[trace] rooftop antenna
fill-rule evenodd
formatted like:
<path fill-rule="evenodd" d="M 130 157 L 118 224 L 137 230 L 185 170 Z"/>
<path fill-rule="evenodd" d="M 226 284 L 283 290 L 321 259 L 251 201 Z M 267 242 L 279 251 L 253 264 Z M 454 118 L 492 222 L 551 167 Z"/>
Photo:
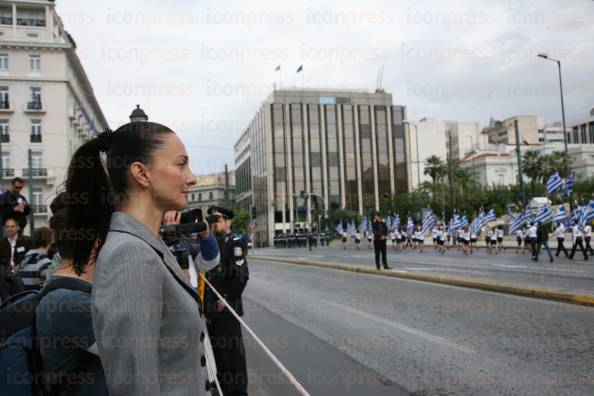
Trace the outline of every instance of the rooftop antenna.
<path fill-rule="evenodd" d="M 381 65 L 380 69 L 379 67 L 376 83 L 376 88 L 375 92 L 378 93 L 384 93 L 385 91 L 382 87 L 384 65 Z"/>

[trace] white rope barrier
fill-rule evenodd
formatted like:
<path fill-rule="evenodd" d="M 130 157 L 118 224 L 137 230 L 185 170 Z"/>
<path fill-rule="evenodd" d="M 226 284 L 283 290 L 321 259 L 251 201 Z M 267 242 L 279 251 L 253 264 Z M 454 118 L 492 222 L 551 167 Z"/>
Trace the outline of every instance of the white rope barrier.
<path fill-rule="evenodd" d="M 302 396 L 311 396 L 290 372 L 267 347 L 254 332 L 239 316 L 227 302 L 212 285 L 201 272 L 200 275 L 206 283 L 215 294 L 224 304 L 231 313 L 256 341 L 281 371 L 286 376 L 288 380 L 297 390 Z"/>

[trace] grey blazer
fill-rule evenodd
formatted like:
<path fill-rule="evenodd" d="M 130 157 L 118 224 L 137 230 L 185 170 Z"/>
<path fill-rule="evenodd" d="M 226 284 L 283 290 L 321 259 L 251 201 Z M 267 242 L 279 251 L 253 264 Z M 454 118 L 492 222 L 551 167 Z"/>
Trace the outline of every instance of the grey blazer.
<path fill-rule="evenodd" d="M 97 259 L 92 292 L 92 310 L 93 328 L 109 391 L 111 396 L 188 395 L 205 395 L 206 368 L 201 367 L 200 361 L 204 352 L 201 336 L 203 324 L 199 314 L 199 306 L 191 292 L 182 287 L 165 266 L 166 265 L 191 288 L 173 255 L 161 239 L 154 236 L 145 225 L 126 213 L 117 212 L 112 215 L 109 233 Z M 219 256 L 207 263 L 199 257 L 194 261 L 198 271 L 206 271 L 217 265 Z M 162 252 L 165 263 L 153 248 Z"/>

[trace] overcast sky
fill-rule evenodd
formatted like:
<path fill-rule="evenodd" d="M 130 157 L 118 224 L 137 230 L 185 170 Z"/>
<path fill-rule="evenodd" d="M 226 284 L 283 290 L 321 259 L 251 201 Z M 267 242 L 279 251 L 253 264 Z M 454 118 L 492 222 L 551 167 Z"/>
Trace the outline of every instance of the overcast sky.
<path fill-rule="evenodd" d="M 98 1 L 56 0 L 57 11 L 78 45 L 78 52 L 111 128 L 115 128 L 125 122 L 135 104 L 140 104 L 152 120 L 173 127 L 187 145 L 193 170 L 200 174 L 222 170 L 226 162 L 233 168 L 233 144 L 280 77 L 284 86 L 376 88 L 377 69 L 384 65 L 383 88 L 394 95 L 394 103 L 408 106 L 408 119 L 415 120 L 425 117 L 478 122 L 484 127 L 491 116 L 501 119 L 517 114 L 534 114 L 549 122 L 561 120 L 557 64 L 536 57 L 542 51 L 562 60 L 567 117 L 569 121 L 585 117 L 594 105 L 594 0 L 539 1 L 383 0 L 288 1 L 256 0 L 244 1 L 154 0 Z M 294 72 L 302 63 L 304 67 L 303 79 Z M 274 71 L 281 64 L 281 73 Z"/>

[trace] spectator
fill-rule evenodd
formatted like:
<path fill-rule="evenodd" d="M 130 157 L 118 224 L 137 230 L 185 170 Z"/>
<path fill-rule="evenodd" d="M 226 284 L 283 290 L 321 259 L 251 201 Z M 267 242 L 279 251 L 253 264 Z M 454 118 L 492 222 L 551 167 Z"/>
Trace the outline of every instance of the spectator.
<path fill-rule="evenodd" d="M 15 219 L 20 228 L 19 231 L 19 235 L 22 235 L 27 223 L 27 217 L 31 212 L 31 208 L 26 199 L 20 192 L 21 192 L 24 186 L 24 180 L 16 176 L 11 183 L 11 190 L 5 192 L 2 198 L 2 218 L 3 222 L 10 218 Z"/>
<path fill-rule="evenodd" d="M 16 220 L 12 218 L 5 219 L 4 225 L 5 237 L 0 240 L 0 260 L 2 261 L 2 265 L 6 265 L 12 272 L 19 265 L 25 256 L 28 250 L 32 248 L 30 237 L 19 235 L 19 225 Z"/>
<path fill-rule="evenodd" d="M 52 238 L 50 229 L 46 227 L 42 227 L 35 230 L 34 237 L 35 249 L 27 251 L 24 258 L 19 265 L 17 274 L 20 276 L 27 290 L 39 290 L 45 283 L 48 269 L 52 263 L 48 255 L 48 251 L 52 242 Z"/>
<path fill-rule="evenodd" d="M 550 260 L 550 262 L 553 262 L 553 256 L 551 250 L 549 246 L 549 232 L 546 225 L 538 221 L 537 230 L 537 244 L 535 256 L 535 261 L 538 261 L 538 257 L 541 251 L 542 246 L 544 245 Z"/>

